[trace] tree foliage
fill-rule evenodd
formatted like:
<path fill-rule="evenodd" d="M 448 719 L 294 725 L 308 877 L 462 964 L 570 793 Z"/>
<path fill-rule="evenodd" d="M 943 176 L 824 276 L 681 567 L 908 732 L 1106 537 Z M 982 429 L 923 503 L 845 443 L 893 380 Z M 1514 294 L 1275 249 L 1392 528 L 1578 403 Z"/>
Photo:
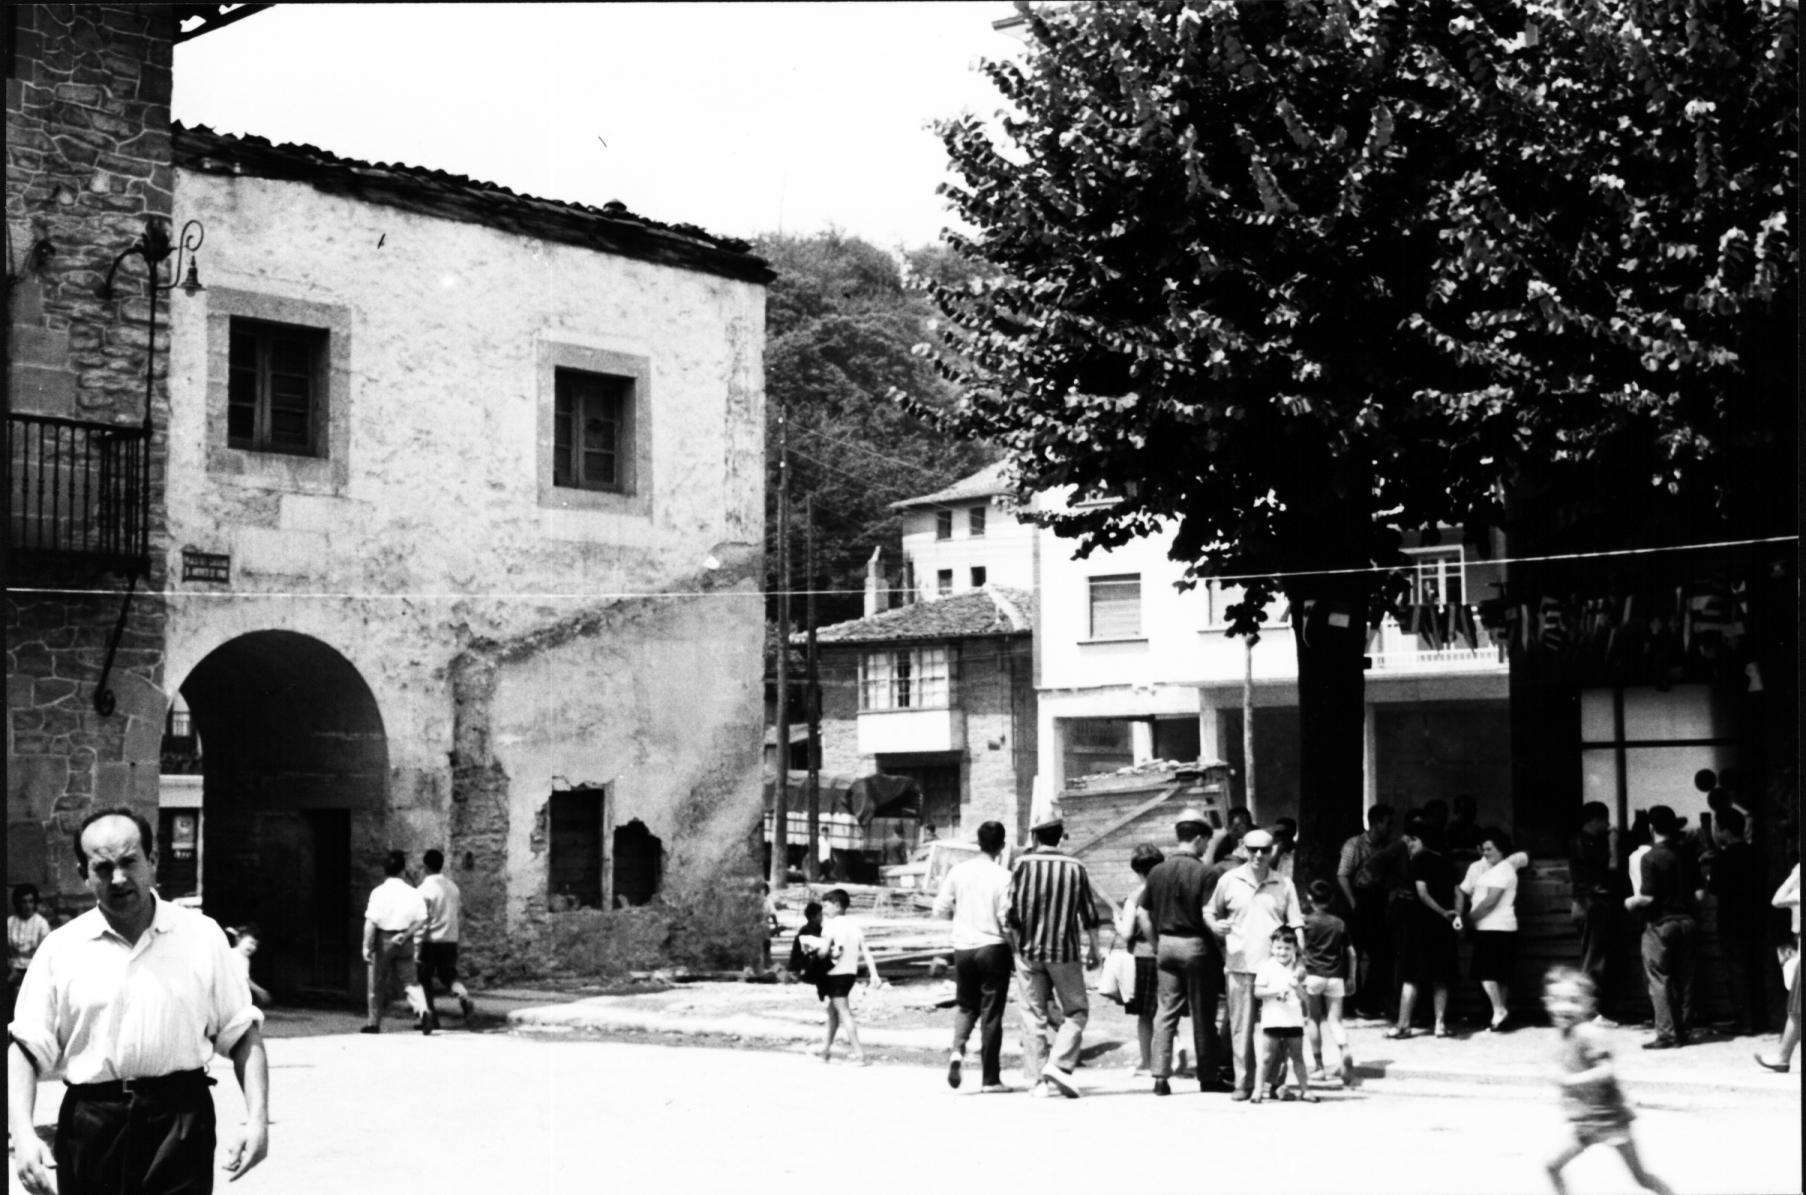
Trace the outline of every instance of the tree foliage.
<path fill-rule="evenodd" d="M 1085 549 L 1118 544 L 1168 521 L 1177 528 L 1173 555 L 1196 575 L 1254 575 L 1236 629 L 1250 630 L 1275 592 L 1310 589 L 1309 573 L 1395 563 L 1400 529 L 1507 523 L 1503 497 L 1533 475 L 1541 485 L 1635 486 L 1743 513 L 1736 487 L 1791 415 L 1787 335 L 1796 311 L 1794 5 L 1678 0 L 1389 4 L 1291 2 L 1072 6 L 1029 13 L 1033 45 L 1026 62 L 984 66 L 1014 110 L 999 141 L 974 117 L 941 126 L 958 180 L 946 192 L 976 234 L 951 239 L 957 252 L 998 272 L 988 285 L 936 289 L 951 325 L 946 367 L 958 390 L 943 426 L 1002 446 L 1028 492 L 1063 486 L 1120 497 L 1050 518 Z"/>
<path fill-rule="evenodd" d="M 865 564 L 875 546 L 884 545 L 893 570 L 900 520 L 887 504 L 934 491 L 980 468 L 989 459 L 981 447 L 953 440 L 891 402 L 891 394 L 903 392 L 933 411 L 950 400 L 949 386 L 914 348 L 932 334 L 933 307 L 923 287 L 908 285 L 897 259 L 865 241 L 836 232 L 803 237 L 765 236 L 756 246 L 778 274 L 767 296 L 766 376 L 768 452 L 767 591 L 779 590 L 776 544 L 780 412 L 787 413 L 791 496 L 791 587 L 821 591 L 817 616 L 823 625 L 861 615 Z M 814 495 L 816 573 L 805 577 L 804 498 Z M 911 257 L 928 265 L 938 255 L 921 249 Z M 967 267 L 947 262 L 950 279 Z M 802 619 L 801 603 L 793 603 L 792 618 Z"/>

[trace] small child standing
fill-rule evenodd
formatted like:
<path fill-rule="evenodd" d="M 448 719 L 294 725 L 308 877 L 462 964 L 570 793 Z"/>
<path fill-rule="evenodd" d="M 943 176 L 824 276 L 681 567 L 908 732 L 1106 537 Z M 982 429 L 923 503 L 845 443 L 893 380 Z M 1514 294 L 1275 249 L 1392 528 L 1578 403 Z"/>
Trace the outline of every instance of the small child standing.
<path fill-rule="evenodd" d="M 846 916 L 850 901 L 844 889 L 829 890 L 823 897 L 823 931 L 817 948 L 828 964 L 826 973 L 817 984 L 818 994 L 827 1004 L 826 1036 L 820 1056 L 824 1062 L 829 1062 L 834 1041 L 841 1022 L 845 1022 L 850 1060 L 859 1066 L 866 1064 L 849 998 L 856 981 L 860 956 L 864 956 L 873 988 L 882 984 L 875 960 L 859 926 Z"/>
<path fill-rule="evenodd" d="M 1594 1015 L 1594 990 L 1590 977 L 1566 966 L 1551 969 L 1545 983 L 1544 1006 L 1561 1035 L 1559 1078 L 1565 1113 L 1575 1129 L 1575 1139 L 1546 1165 L 1556 1195 L 1566 1195 L 1567 1189 L 1560 1172 L 1589 1147 L 1602 1144 L 1617 1148 L 1637 1185 L 1658 1195 L 1673 1195 L 1672 1189 L 1642 1166 L 1629 1126 L 1634 1116 L 1617 1084 L 1609 1047 L 1601 1029 L 1591 1023 Z"/>
<path fill-rule="evenodd" d="M 1354 950 L 1345 921 L 1331 912 L 1334 893 L 1329 880 L 1319 879 L 1312 882 L 1306 892 L 1303 934 L 1307 1023 L 1306 1027 L 1315 1080 L 1327 1078 L 1322 1038 L 1326 1023 L 1339 1059 L 1339 1073 L 1345 1087 L 1352 1083 L 1353 1065 L 1343 1020 L 1344 999 L 1354 996 L 1356 968 Z"/>
<path fill-rule="evenodd" d="M 1254 993 L 1260 1002 L 1260 1054 L 1250 1102 L 1259 1103 L 1269 1088 L 1276 1099 L 1283 1081 L 1286 1061 L 1290 1059 L 1296 1082 L 1296 1099 L 1318 1103 L 1319 1097 L 1309 1090 L 1304 1053 L 1304 970 L 1296 955 L 1296 944 L 1291 930 L 1281 926 L 1271 934 L 1271 955 L 1254 973 Z"/>

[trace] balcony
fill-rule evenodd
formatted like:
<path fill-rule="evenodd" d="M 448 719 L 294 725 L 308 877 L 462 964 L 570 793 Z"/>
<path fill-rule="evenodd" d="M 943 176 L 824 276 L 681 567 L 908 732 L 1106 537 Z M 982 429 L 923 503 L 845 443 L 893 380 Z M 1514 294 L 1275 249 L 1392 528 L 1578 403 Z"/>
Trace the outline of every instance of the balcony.
<path fill-rule="evenodd" d="M 956 707 L 914 708 L 860 711 L 857 720 L 857 750 L 861 756 L 962 751 L 965 746 L 965 719 L 963 709 Z"/>
<path fill-rule="evenodd" d="M 1396 674 L 1508 672 L 1507 656 L 1503 645 L 1493 640 L 1485 628 L 1476 626 L 1477 646 L 1471 646 L 1466 638 L 1458 635 L 1450 642 L 1442 642 L 1440 637 L 1431 639 L 1400 627 L 1396 621 L 1387 619 L 1368 652 L 1373 673 Z"/>
<path fill-rule="evenodd" d="M 143 571 L 149 560 L 148 434 L 143 427 L 16 413 L 7 416 L 10 551 L 18 556 L 65 560 L 123 572 Z"/>

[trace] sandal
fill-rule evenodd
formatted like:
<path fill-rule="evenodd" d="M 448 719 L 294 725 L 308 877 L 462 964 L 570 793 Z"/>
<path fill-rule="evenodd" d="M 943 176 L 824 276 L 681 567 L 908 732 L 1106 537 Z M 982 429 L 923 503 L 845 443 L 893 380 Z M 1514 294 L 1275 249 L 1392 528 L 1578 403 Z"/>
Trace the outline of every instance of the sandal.
<path fill-rule="evenodd" d="M 1395 1028 L 1386 1032 L 1383 1037 L 1389 1040 L 1403 1040 L 1408 1039 L 1413 1036 L 1412 1030 L 1406 1029 Z"/>
<path fill-rule="evenodd" d="M 1321 1103 L 1321 1097 L 1314 1092 L 1307 1090 L 1300 1093 L 1298 1097 L 1302 1102 L 1313 1103 Z"/>
<path fill-rule="evenodd" d="M 1434 1037 L 1439 1038 L 1448 1038 L 1452 1037 L 1451 1032 L 1444 1026 L 1438 1025 L 1434 1031 Z"/>

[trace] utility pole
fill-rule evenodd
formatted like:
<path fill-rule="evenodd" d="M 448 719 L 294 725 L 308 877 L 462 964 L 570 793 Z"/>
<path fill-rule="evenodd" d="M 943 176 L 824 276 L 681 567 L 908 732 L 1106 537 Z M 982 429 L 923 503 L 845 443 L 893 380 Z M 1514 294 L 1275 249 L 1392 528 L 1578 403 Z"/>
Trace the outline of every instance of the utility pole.
<path fill-rule="evenodd" d="M 771 841 L 771 888 L 775 893 L 786 886 L 788 867 L 788 774 L 789 766 L 788 649 L 789 617 L 788 518 L 789 477 L 787 455 L 787 408 L 779 402 L 779 475 L 777 505 L 778 530 L 777 543 L 778 628 L 776 674 L 776 717 L 777 761 Z"/>
<path fill-rule="evenodd" d="M 1255 824 L 1261 824 L 1256 814 L 1255 753 L 1252 652 L 1258 639 L 1258 634 L 1251 633 L 1245 637 L 1245 660 L 1242 705 L 1242 728 L 1244 771 L 1244 800 L 1251 817 L 1255 817 Z"/>
<path fill-rule="evenodd" d="M 806 497 L 806 575 L 808 587 L 806 593 L 806 713 L 808 721 L 808 774 L 806 794 L 807 824 L 807 852 L 804 873 L 811 882 L 819 879 L 820 812 L 820 731 L 821 699 L 818 670 L 813 498 L 812 493 Z"/>

